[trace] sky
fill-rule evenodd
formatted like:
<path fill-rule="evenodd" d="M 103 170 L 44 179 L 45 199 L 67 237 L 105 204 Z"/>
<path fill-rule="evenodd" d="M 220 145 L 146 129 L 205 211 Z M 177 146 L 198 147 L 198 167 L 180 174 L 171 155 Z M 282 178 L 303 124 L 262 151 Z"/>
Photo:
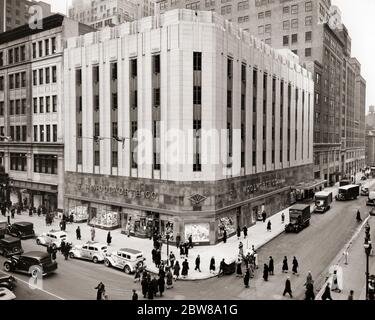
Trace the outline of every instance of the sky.
<path fill-rule="evenodd" d="M 375 23 L 375 19 L 373 15 L 375 11 L 375 0 L 360 0 L 356 1 L 350 0 L 332 0 L 333 4 L 338 6 L 342 13 L 342 20 L 347 28 L 352 39 L 352 56 L 357 58 L 360 62 L 362 66 L 362 74 L 367 82 L 367 93 L 366 104 L 367 112 L 370 105 L 375 105 Z M 53 12 L 60 12 L 66 14 L 67 3 L 69 6 L 72 0 L 42 0 L 51 4 Z"/>

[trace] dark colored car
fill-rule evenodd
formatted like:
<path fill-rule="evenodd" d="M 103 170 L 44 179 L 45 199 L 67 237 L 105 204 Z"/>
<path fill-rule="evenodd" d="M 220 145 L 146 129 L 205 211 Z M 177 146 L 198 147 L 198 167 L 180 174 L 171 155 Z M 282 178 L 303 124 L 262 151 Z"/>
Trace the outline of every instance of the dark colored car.
<path fill-rule="evenodd" d="M 367 180 L 367 177 L 366 176 L 362 176 L 361 179 L 362 181 Z"/>
<path fill-rule="evenodd" d="M 370 213 L 369 211 L 370 216 L 375 216 L 375 207 L 373 207 L 370 211 Z"/>
<path fill-rule="evenodd" d="M 0 276 L 0 288 L 6 288 L 12 291 L 15 288 L 17 280 L 12 276 L 4 275 L 5 276 Z"/>
<path fill-rule="evenodd" d="M 8 236 L 4 237 L 6 238 L 0 239 L 0 254 L 6 257 L 8 257 L 14 254 L 22 254 L 23 252 L 21 241 L 19 238 Z"/>
<path fill-rule="evenodd" d="M 33 227 L 33 223 L 27 222 L 16 222 L 9 226 L 7 232 L 8 234 L 22 239 L 33 238 L 35 237 L 35 233 Z"/>
<path fill-rule="evenodd" d="M 57 262 L 53 261 L 48 253 L 44 252 L 36 251 L 32 251 L 24 254 L 11 256 L 8 260 L 4 262 L 4 271 L 9 272 L 20 271 L 31 275 L 32 277 L 36 278 L 40 275 L 45 275 L 54 272 L 57 268 Z"/>

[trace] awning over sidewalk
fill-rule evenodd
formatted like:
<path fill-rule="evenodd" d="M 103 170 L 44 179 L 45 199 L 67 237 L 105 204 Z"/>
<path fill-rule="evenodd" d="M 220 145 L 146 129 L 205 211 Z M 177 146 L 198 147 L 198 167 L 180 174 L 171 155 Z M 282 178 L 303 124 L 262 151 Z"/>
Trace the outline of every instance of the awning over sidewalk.
<path fill-rule="evenodd" d="M 294 189 L 301 190 L 311 190 L 317 188 L 318 188 L 325 185 L 328 181 L 326 180 L 314 180 L 316 181 L 301 183 L 293 187 Z"/>

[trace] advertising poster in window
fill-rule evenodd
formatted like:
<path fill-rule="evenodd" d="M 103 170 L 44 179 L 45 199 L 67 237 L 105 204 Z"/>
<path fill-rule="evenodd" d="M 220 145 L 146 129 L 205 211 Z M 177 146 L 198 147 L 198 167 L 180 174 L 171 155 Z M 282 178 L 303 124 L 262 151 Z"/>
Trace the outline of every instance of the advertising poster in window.
<path fill-rule="evenodd" d="M 236 222 L 236 212 L 232 212 L 234 213 L 229 213 L 217 220 L 217 225 L 218 239 L 219 239 L 223 238 L 224 232 L 225 229 L 227 233 L 227 236 L 236 232 L 236 227 L 237 229 Z"/>
<path fill-rule="evenodd" d="M 198 223 L 194 224 L 185 224 L 185 239 L 189 239 L 188 238 L 191 234 L 193 242 L 209 242 L 209 232 L 210 228 L 209 223 Z"/>

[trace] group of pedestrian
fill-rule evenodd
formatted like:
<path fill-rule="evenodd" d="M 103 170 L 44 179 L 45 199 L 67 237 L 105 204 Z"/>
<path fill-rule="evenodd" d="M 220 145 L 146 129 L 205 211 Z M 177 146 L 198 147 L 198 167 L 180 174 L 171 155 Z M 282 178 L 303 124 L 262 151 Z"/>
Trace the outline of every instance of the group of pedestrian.
<path fill-rule="evenodd" d="M 269 262 L 267 265 L 266 263 L 264 264 L 263 273 L 263 277 L 264 281 L 268 281 L 269 274 L 270 275 L 274 275 L 274 261 L 272 256 L 269 257 Z"/>
<path fill-rule="evenodd" d="M 69 255 L 70 251 L 72 248 L 72 244 L 68 242 L 65 242 L 63 239 L 61 242 L 60 251 L 64 257 L 66 261 L 67 260 L 68 260 Z"/>
<path fill-rule="evenodd" d="M 144 270 L 142 274 L 142 278 L 141 283 L 143 297 L 151 300 L 157 297 L 158 293 L 160 298 L 161 297 L 162 297 L 165 290 L 165 276 L 166 276 L 164 272 L 159 272 L 159 276 L 158 279 L 154 275 L 151 279 L 151 274 Z M 169 272 L 170 274 L 170 270 L 168 267 L 167 275 L 167 279 L 170 277 Z M 134 292 L 133 295 L 134 297 Z"/>
<path fill-rule="evenodd" d="M 241 236 L 241 230 L 243 233 L 244 239 L 246 239 L 248 233 L 248 229 L 245 225 L 242 229 L 242 231 L 240 226 L 239 225 L 237 228 L 237 237 L 239 241 Z"/>
<path fill-rule="evenodd" d="M 292 263 L 292 271 L 293 275 L 299 275 L 298 270 L 299 265 L 298 262 L 297 258 L 294 255 Z M 288 260 L 286 256 L 284 256 L 282 268 L 282 272 L 284 273 L 288 273 L 289 269 L 288 264 Z"/>

